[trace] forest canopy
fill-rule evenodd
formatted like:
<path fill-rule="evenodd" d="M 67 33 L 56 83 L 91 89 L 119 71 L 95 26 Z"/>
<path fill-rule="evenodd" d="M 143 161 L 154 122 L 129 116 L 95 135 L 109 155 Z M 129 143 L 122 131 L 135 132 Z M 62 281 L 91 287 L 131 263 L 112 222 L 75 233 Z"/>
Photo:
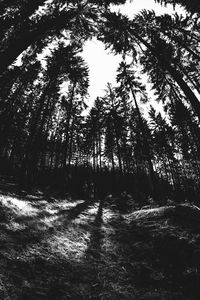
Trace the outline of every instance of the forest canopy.
<path fill-rule="evenodd" d="M 197 201 L 200 187 L 200 83 L 199 79 L 200 47 L 200 30 L 199 14 L 200 6 L 197 0 L 189 1 L 154 1 L 164 5 L 168 3 L 182 5 L 185 9 L 185 15 L 180 15 L 175 11 L 173 15 L 158 15 L 153 11 L 142 10 L 131 20 L 119 12 L 115 13 L 111 11 L 112 5 L 125 4 L 126 0 L 108 1 L 75 1 L 53 0 L 21 1 L 5 0 L 0 3 L 0 150 L 1 172 L 6 172 L 17 177 L 20 182 L 28 187 L 37 184 L 52 184 L 59 188 L 84 193 L 85 181 L 93 182 L 97 196 L 104 196 L 109 193 L 121 193 L 125 191 L 134 195 L 140 202 L 150 198 L 159 203 L 169 198 L 183 198 Z M 109 82 L 103 96 L 97 97 L 87 116 L 82 115 L 87 107 L 86 102 L 89 84 L 89 69 L 81 54 L 85 42 L 95 37 L 115 54 L 121 55 L 121 60 L 117 72 L 117 84 L 113 87 Z M 164 113 L 158 112 L 151 106 L 146 119 L 140 104 L 149 103 L 150 97 L 142 79 L 143 73 L 147 76 L 158 101 L 162 103 Z M 60 92 L 63 84 L 66 88 L 64 93 Z M 146 189 L 142 188 L 145 182 Z"/>

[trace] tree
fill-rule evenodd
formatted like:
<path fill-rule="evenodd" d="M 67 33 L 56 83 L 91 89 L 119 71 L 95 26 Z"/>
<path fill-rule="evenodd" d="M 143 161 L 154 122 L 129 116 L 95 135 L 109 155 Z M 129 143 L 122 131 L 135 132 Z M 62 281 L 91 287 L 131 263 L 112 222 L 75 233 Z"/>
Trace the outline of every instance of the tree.
<path fill-rule="evenodd" d="M 35 88 L 37 89 L 38 93 L 33 102 L 32 111 L 29 116 L 28 129 L 28 135 L 25 146 L 25 157 L 23 163 L 23 171 L 27 176 L 31 181 L 31 179 L 35 172 L 40 154 L 44 150 L 42 145 L 45 144 L 44 135 L 48 137 L 47 130 L 49 125 L 47 125 L 52 115 L 56 110 L 56 106 L 59 99 L 60 85 L 66 80 L 69 84 L 69 104 L 67 108 L 67 117 L 65 127 L 65 145 L 63 145 L 64 150 L 64 155 L 69 152 L 70 147 L 70 137 L 71 131 L 70 127 L 73 110 L 73 102 L 75 94 L 79 94 L 83 98 L 87 92 L 88 82 L 88 75 L 87 67 L 81 57 L 77 55 L 79 49 L 74 45 L 70 45 L 66 46 L 62 44 L 59 44 L 57 49 L 54 50 L 52 54 L 47 60 L 47 68 L 43 74 L 43 84 L 42 91 L 40 82 Z M 67 155 L 65 156 L 64 167 L 66 164 Z M 47 129 L 45 130 L 46 125 Z"/>
<path fill-rule="evenodd" d="M 50 5 L 46 6 L 45 13 L 43 14 L 31 14 L 37 9 L 38 5 L 44 3 L 44 1 L 36 1 L 32 8 L 28 5 L 30 1 L 23 1 L 23 5 L 14 9 L 21 11 L 25 6 L 29 9 L 26 14 L 26 18 L 19 21 L 19 27 L 17 19 L 15 21 L 16 28 L 13 34 L 8 32 L 8 40 L 1 46 L 0 57 L 1 62 L 0 73 L 1 74 L 5 71 L 8 66 L 12 64 L 19 55 L 30 46 L 32 46 L 39 41 L 42 40 L 48 36 L 61 36 L 63 30 L 67 30 L 76 39 L 86 39 L 95 34 L 96 27 L 105 6 L 108 6 L 110 3 L 123 4 L 126 0 L 108 1 L 87 1 L 87 4 L 83 1 L 61 1 L 53 1 Z M 11 2 L 9 8 L 7 5 L 7 10 L 13 6 Z"/>
<path fill-rule="evenodd" d="M 164 40 L 153 34 L 153 39 L 149 36 L 142 36 L 143 32 L 141 24 L 135 23 L 135 21 L 130 21 L 125 17 L 119 14 L 111 13 L 107 13 L 105 17 L 107 21 L 105 21 L 106 26 L 102 27 L 99 35 L 99 39 L 104 41 L 108 46 L 111 46 L 116 53 L 129 53 L 134 50 L 134 53 L 137 53 L 138 42 L 140 46 L 142 45 L 148 50 L 151 55 L 155 57 L 161 69 L 169 74 L 173 79 L 180 87 L 184 93 L 198 117 L 200 120 L 200 104 L 198 99 L 187 83 L 183 78 L 183 75 L 178 71 L 174 65 L 174 61 L 171 58 L 171 45 L 166 43 Z M 119 46 L 121 42 L 122 46 L 120 48 Z"/>
<path fill-rule="evenodd" d="M 74 102 L 76 95 L 82 96 L 82 100 L 83 102 L 83 98 L 87 95 L 87 90 L 89 85 L 89 81 L 88 68 L 83 59 L 79 56 L 75 56 L 70 62 L 68 73 L 69 74 L 70 88 L 68 101 L 66 104 L 66 110 L 65 137 L 63 156 L 63 164 L 64 168 L 66 165 L 66 161 L 68 153 L 71 157 L 69 146 L 69 139 L 71 121 L 73 124 L 73 108 Z"/>
<path fill-rule="evenodd" d="M 157 197 L 158 197 L 156 190 L 156 183 L 153 165 L 152 159 L 152 155 L 149 144 L 144 122 L 139 108 L 136 96 L 139 92 L 141 94 L 144 99 L 145 95 L 145 89 L 136 76 L 134 70 L 130 68 L 130 65 L 129 65 L 124 62 L 122 62 L 119 67 L 118 69 L 117 80 L 121 84 L 121 88 L 127 90 L 125 91 L 129 93 L 131 92 L 135 105 L 135 106 L 138 116 L 140 130 L 142 134 L 144 147 L 145 154 L 146 154 L 149 167 L 151 182 L 152 195 L 153 195 L 155 201 L 158 201 Z"/>
<path fill-rule="evenodd" d="M 174 188 L 179 184 L 179 176 L 177 172 L 178 161 L 175 157 L 178 150 L 175 143 L 175 133 L 172 127 L 167 123 L 166 119 L 162 117 L 161 113 L 156 113 L 155 109 L 151 105 L 149 112 L 150 121 L 150 125 L 152 130 L 153 149 L 157 166 L 157 172 L 159 169 L 159 174 L 165 178 L 168 182 L 172 184 Z"/>
<path fill-rule="evenodd" d="M 16 132 L 16 127 L 18 126 L 18 122 L 23 116 L 22 112 L 27 104 L 27 99 L 33 84 L 41 70 L 41 64 L 30 57 L 29 58 L 29 62 L 25 63 L 20 67 L 15 67 L 7 72 L 2 80 L 7 80 L 7 88 L 4 90 L 2 86 L 1 101 L 0 123 L 1 153 L 10 143 L 11 145 L 14 143 Z"/>

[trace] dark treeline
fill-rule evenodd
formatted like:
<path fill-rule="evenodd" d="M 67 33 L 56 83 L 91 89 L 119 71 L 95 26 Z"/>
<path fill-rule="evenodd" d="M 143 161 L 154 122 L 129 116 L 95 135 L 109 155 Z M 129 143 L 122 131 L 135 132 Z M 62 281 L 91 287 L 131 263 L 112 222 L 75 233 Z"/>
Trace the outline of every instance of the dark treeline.
<path fill-rule="evenodd" d="M 143 204 L 151 198 L 158 203 L 164 203 L 167 199 L 197 201 L 200 190 L 200 104 L 199 100 L 200 88 L 199 74 L 200 52 L 200 42 L 199 4 L 194 1 L 179 1 L 188 11 L 183 17 L 177 14 L 156 16 L 153 11 L 143 11 L 132 20 L 118 13 L 111 13 L 109 4 L 122 4 L 126 1 L 36 1 L 30 5 L 29 1 L 1 1 L 0 30 L 1 45 L 0 54 L 1 65 L 0 92 L 0 156 L 1 172 L 13 175 L 19 180 L 20 186 L 49 185 L 67 192 L 104 197 L 109 194 L 130 193 Z M 86 117 L 84 112 L 87 107 L 86 103 L 89 84 L 89 72 L 88 67 L 81 54 L 85 41 L 95 36 L 116 54 L 121 54 L 122 60 L 117 71 L 116 86 L 108 84 L 103 97 L 98 97 Z M 145 77 L 150 82 L 157 101 L 162 103 L 162 112 L 157 112 L 149 94 L 149 88 Z M 156 1 L 170 3 L 176 1 Z"/>

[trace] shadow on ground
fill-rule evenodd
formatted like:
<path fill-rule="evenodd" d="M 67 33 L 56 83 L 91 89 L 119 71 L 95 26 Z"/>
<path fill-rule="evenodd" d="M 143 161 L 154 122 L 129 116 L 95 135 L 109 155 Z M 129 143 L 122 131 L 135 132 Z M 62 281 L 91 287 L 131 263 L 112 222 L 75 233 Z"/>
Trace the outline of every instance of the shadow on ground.
<path fill-rule="evenodd" d="M 191 300 L 200 298 L 200 236 L 198 224 L 176 219 L 169 214 L 156 215 L 145 217 L 141 218 L 130 215 L 123 215 L 111 209 L 102 201 L 93 202 L 80 200 L 74 201 L 67 199 L 50 201 L 42 195 L 27 195 L 23 197 L 7 192 L 0 195 L 0 200 L 4 217 L 0 221 L 0 299 L 21 300 L 29 300 L 96 299 L 133 299 Z"/>

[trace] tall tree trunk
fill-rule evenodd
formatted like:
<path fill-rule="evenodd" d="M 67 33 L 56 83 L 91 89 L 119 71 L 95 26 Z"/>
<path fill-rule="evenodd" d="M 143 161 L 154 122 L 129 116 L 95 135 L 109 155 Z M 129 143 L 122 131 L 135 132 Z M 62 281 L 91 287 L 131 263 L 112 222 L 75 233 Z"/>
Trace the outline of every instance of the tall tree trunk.
<path fill-rule="evenodd" d="M 156 184 L 156 180 L 153 165 L 151 158 L 150 149 L 145 131 L 144 125 L 140 111 L 135 94 L 131 85 L 131 83 L 129 83 L 131 90 L 131 91 L 135 104 L 139 119 L 140 126 L 143 138 L 144 145 L 147 156 L 147 159 L 149 168 L 150 176 L 150 181 L 152 196 L 155 202 L 159 203 L 159 198 L 157 193 Z"/>
<path fill-rule="evenodd" d="M 93 157 L 93 168 L 95 172 L 96 169 L 96 153 L 95 149 L 96 151 L 95 138 L 93 141 L 93 155 L 92 153 Z"/>
<path fill-rule="evenodd" d="M 102 149 L 101 144 L 101 133 L 99 128 L 98 138 L 98 142 L 99 154 L 99 166 L 101 171 L 102 167 L 102 155 L 101 152 L 102 151 L 101 147 Z"/>
<path fill-rule="evenodd" d="M 72 154 L 73 150 L 72 152 L 73 140 L 73 136 L 74 132 L 75 122 L 74 117 L 73 119 L 71 129 L 70 137 L 69 146 L 68 160 L 68 164 L 69 168 L 71 166 L 71 162 L 73 153 Z"/>
<path fill-rule="evenodd" d="M 121 152 L 121 148 L 120 150 L 121 147 L 120 146 L 118 137 L 116 135 L 116 141 L 117 151 L 117 155 L 119 167 L 120 174 L 122 174 L 122 167 Z"/>
<path fill-rule="evenodd" d="M 112 170 L 114 174 L 115 171 L 115 167 L 114 156 L 113 150 L 111 154 Z"/>
<path fill-rule="evenodd" d="M 75 81 L 73 84 L 71 93 L 69 101 L 69 105 L 67 113 L 67 120 L 65 132 L 66 132 L 64 144 L 63 159 L 63 168 L 67 167 L 66 166 L 67 159 L 69 147 L 69 130 L 71 118 L 73 103 L 75 93 L 76 83 Z"/>
<path fill-rule="evenodd" d="M 115 137 L 117 150 L 117 154 L 118 162 L 119 166 L 120 174 L 122 174 L 122 167 L 121 152 L 119 140 L 119 135 L 117 131 L 118 124 L 117 124 L 115 116 L 113 116 L 114 124 Z M 114 98 L 112 94 L 111 86 L 109 83 L 108 86 L 110 92 L 110 96 L 112 103 L 112 107 L 113 111 L 115 111 Z"/>

